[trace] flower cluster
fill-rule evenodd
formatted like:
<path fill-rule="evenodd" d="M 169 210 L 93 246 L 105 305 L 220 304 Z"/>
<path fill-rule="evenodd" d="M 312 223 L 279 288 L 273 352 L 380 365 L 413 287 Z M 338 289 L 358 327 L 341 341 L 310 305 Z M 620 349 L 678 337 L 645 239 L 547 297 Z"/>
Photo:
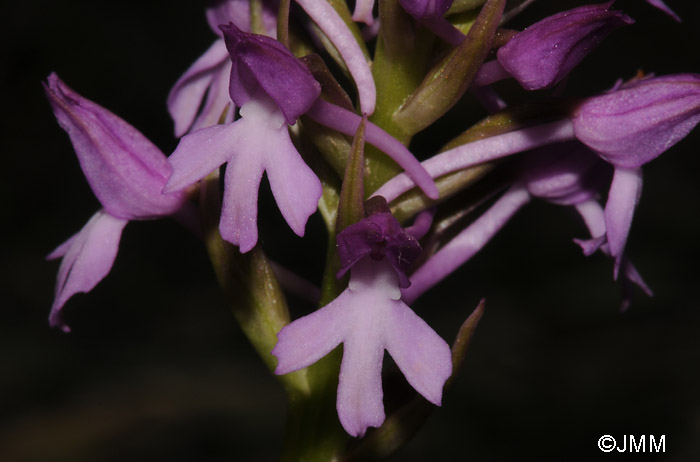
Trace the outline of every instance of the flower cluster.
<path fill-rule="evenodd" d="M 69 89 L 54 73 L 44 87 L 58 122 L 68 133 L 88 182 L 102 206 L 81 231 L 48 255 L 62 258 L 49 322 L 68 331 L 61 309 L 74 293 L 90 291 L 109 271 L 115 259 L 122 229 L 128 221 L 172 216 L 192 228 L 205 240 L 222 287 L 241 293 L 233 309 L 253 345 L 287 388 L 292 402 L 311 402 L 336 387 L 337 418 L 347 434 L 360 438 L 375 426 L 379 442 L 405 437 L 396 423 L 387 426 L 383 397 L 393 391 L 382 380 L 385 349 L 412 388 L 428 402 L 438 406 L 465 343 L 462 330 L 453 348 L 407 305 L 476 255 L 522 206 L 537 198 L 577 210 L 591 237 L 575 240 L 587 256 L 598 250 L 613 260 L 614 277 L 621 275 L 624 309 L 630 305 L 633 286 L 652 294 L 626 253 L 626 245 L 642 186 L 642 167 L 679 142 L 700 122 L 700 74 L 639 75 L 598 95 L 568 100 L 562 82 L 611 33 L 635 22 L 610 1 L 558 12 L 519 32 L 499 29 L 502 21 L 517 14 L 529 2 L 521 2 L 504 14 L 506 0 L 404 0 L 380 2 L 356 0 L 352 14 L 345 2 L 312 0 L 280 1 L 220 0 L 209 4 L 205 15 L 217 39 L 174 85 L 166 102 L 180 144 L 167 157 L 128 123 Z M 319 210 L 329 234 L 327 265 L 321 289 L 268 260 L 259 241 L 258 194 L 265 173 L 279 211 L 291 230 L 302 239 L 310 217 Z M 471 108 L 484 118 L 421 162 L 410 151 L 412 136 L 449 115 L 468 89 L 485 106 Z M 317 310 L 292 322 L 277 284 L 320 302 Z M 497 82 L 513 78 L 524 97 L 501 98 Z M 472 188 L 486 206 L 476 208 L 461 202 L 459 193 Z M 664 2 L 648 0 L 650 4 L 679 20 Z M 420 421 L 416 408 L 405 406 L 399 411 Z M 329 354 L 342 343 L 342 360 Z"/>

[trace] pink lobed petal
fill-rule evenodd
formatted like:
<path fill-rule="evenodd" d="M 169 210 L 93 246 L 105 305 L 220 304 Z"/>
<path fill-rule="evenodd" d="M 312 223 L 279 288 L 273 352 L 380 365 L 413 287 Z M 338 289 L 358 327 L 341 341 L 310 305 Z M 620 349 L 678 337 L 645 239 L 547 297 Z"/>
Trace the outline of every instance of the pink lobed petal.
<path fill-rule="evenodd" d="M 304 162 L 289 137 L 287 126 L 283 125 L 279 130 L 271 133 L 264 141 L 268 148 L 265 152 L 265 169 L 267 173 L 271 189 L 281 213 L 292 230 L 299 236 L 303 236 L 307 220 L 317 209 L 319 200 L 322 194 L 322 185 L 315 173 Z"/>
<path fill-rule="evenodd" d="M 413 312 L 406 304 L 399 300 L 392 303 L 387 316 L 388 328 L 384 331 L 387 350 L 411 386 L 429 401 L 436 405 L 440 405 L 444 383 L 450 376 L 452 372 L 452 356 L 450 347 L 427 323 Z"/>
<path fill-rule="evenodd" d="M 258 152 L 246 151 L 242 146 L 239 154 L 230 159 L 226 169 L 225 180 L 225 187 L 219 229 L 223 239 L 240 247 L 240 252 L 244 253 L 250 251 L 255 245 L 258 239 L 257 222 L 257 207 L 259 186 L 264 172 L 264 167 Z"/>
<path fill-rule="evenodd" d="M 177 147 L 168 159 L 172 167 L 172 174 L 163 189 L 164 193 L 179 191 L 203 178 L 231 158 L 240 144 L 240 139 L 245 135 L 240 127 L 241 120 L 227 125 L 216 125 L 190 133 L 182 137 Z"/>
<path fill-rule="evenodd" d="M 342 294 L 327 305 L 308 315 L 298 319 L 284 327 L 277 335 L 278 341 L 271 353 L 279 360 L 274 374 L 279 375 L 297 371 L 314 363 L 335 349 L 345 338 L 349 324 L 348 318 L 351 313 L 351 306 L 353 295 L 349 290 L 345 290 Z"/>
<path fill-rule="evenodd" d="M 381 374 L 384 349 L 375 336 L 355 325 L 358 335 L 353 336 L 344 342 L 343 357 L 340 370 L 337 400 L 337 408 L 339 419 L 344 429 L 351 435 L 355 437 L 360 437 L 364 435 L 368 427 L 380 427 L 385 418 Z"/>

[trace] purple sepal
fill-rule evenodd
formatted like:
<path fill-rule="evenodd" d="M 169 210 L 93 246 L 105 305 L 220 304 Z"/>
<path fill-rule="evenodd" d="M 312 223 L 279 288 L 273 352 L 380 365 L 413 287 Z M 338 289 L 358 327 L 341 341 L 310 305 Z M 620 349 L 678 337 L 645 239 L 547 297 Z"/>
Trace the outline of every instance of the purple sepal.
<path fill-rule="evenodd" d="M 399 2 L 405 11 L 412 16 L 417 19 L 442 17 L 450 8 L 454 0 L 399 0 Z"/>
<path fill-rule="evenodd" d="M 337 275 L 339 279 L 362 258 L 369 255 L 375 260 L 380 260 L 385 257 L 398 275 L 400 288 L 407 288 L 411 283 L 406 275 L 411 265 L 419 255 L 421 251 L 420 245 L 414 237 L 406 233 L 390 212 L 379 212 L 372 215 L 346 228 L 338 234 L 336 240 L 341 263 L 341 267 Z"/>
<path fill-rule="evenodd" d="M 101 210 L 96 213 L 80 231 L 52 252 L 47 258 L 52 259 L 63 257 L 58 274 L 55 292 L 55 297 L 50 313 L 49 320 L 51 327 L 58 327 L 67 332 L 71 331 L 62 317 L 62 309 L 67 300 L 75 294 L 81 292 L 88 292 L 109 273 L 115 259 L 122 231 L 129 220 L 115 217 Z"/>
<path fill-rule="evenodd" d="M 609 10 L 613 1 L 602 4 L 589 5 L 562 12 L 546 18 L 513 37 L 507 44 L 499 49 L 497 57 L 501 65 L 527 90 L 541 89 L 551 87 L 562 79 L 611 32 L 620 27 L 635 22 L 622 12 Z"/>
<path fill-rule="evenodd" d="M 600 156 L 617 167 L 628 168 L 637 168 L 652 160 L 686 136 L 700 121 L 700 74 L 678 74 L 638 80 L 622 85 L 614 91 L 587 99 L 577 109 L 572 118 L 576 137 L 590 147 L 598 152 Z"/>
<path fill-rule="evenodd" d="M 269 37 L 246 33 L 232 23 L 220 26 L 223 32 L 226 45 L 232 60 L 230 91 L 231 98 L 238 106 L 242 106 L 260 90 L 264 91 L 277 105 L 284 115 L 287 122 L 292 125 L 300 115 L 306 113 L 320 95 L 321 88 L 308 69 L 280 43 Z"/>
<path fill-rule="evenodd" d="M 353 267 L 348 288 L 335 299 L 322 308 L 285 326 L 277 335 L 278 341 L 271 353 L 278 359 L 276 374 L 285 374 L 312 365 L 343 342 L 343 355 L 338 383 L 337 410 L 342 427 L 351 435 L 357 437 L 364 435 L 368 427 L 379 427 L 385 419 L 381 373 L 384 350 L 387 350 L 411 386 L 434 405 L 441 405 L 443 385 L 452 373 L 451 351 L 447 343 L 400 299 L 397 276 L 387 261 L 364 258 Z"/>
<path fill-rule="evenodd" d="M 127 219 L 142 219 L 169 215 L 179 210 L 184 200 L 184 193 L 162 195 L 161 191 L 172 170 L 164 154 L 135 128 L 104 108 L 80 96 L 68 87 L 53 73 L 48 78 L 48 85 L 44 84 L 45 91 L 60 126 L 68 133 L 83 171 L 93 191 L 107 212 L 115 217 Z"/>

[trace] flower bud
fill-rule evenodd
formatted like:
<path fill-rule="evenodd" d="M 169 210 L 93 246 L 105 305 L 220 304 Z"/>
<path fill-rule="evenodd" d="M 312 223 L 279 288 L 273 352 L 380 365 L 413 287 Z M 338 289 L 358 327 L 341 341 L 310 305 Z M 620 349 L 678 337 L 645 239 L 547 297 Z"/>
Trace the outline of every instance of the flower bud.
<path fill-rule="evenodd" d="M 498 51 L 497 58 L 502 67 L 516 79 L 528 91 L 550 87 L 562 80 L 568 73 L 610 33 L 621 26 L 634 23 L 633 19 L 621 12 L 608 10 L 613 2 L 602 4 L 588 5 L 553 15 L 531 26 L 517 35 Z"/>

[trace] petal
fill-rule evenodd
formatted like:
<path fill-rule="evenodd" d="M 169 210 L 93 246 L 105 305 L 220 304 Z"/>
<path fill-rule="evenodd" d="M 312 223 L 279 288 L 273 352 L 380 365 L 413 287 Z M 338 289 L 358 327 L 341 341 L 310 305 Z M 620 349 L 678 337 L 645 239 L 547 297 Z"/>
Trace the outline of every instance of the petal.
<path fill-rule="evenodd" d="M 264 172 L 264 167 L 261 157 L 257 151 L 248 151 L 242 146 L 239 154 L 230 159 L 226 169 L 225 180 L 225 187 L 219 229 L 223 239 L 240 247 L 240 252 L 245 253 L 252 249 L 257 242 L 258 237 L 257 224 L 257 207 L 259 186 Z"/>
<path fill-rule="evenodd" d="M 60 266 L 57 281 L 55 298 L 49 318 L 50 325 L 54 327 L 58 326 L 66 332 L 70 330 L 63 320 L 61 310 L 66 301 L 76 293 L 89 291 L 109 273 L 115 259 L 122 231 L 128 220 L 116 218 L 101 210 L 94 215 L 77 235 L 72 238 Z"/>
<path fill-rule="evenodd" d="M 190 133 L 182 137 L 177 147 L 168 159 L 172 167 L 172 174 L 162 191 L 167 193 L 181 190 L 203 178 L 224 163 L 234 155 L 243 135 L 240 127 L 241 121 L 226 125 L 216 125 Z"/>
<path fill-rule="evenodd" d="M 376 99 L 376 86 L 368 63 L 364 55 L 352 33 L 332 6 L 327 1 L 309 0 L 297 0 L 298 3 L 331 41 L 343 59 L 357 87 L 362 114 L 372 115 L 375 109 Z"/>
<path fill-rule="evenodd" d="M 232 122 L 235 114 L 235 106 L 229 95 L 229 85 L 231 70 L 231 62 L 227 59 L 218 71 L 214 75 L 207 94 L 206 103 L 193 123 L 190 131 L 194 131 L 221 123 L 221 117 L 226 110 L 226 116 L 222 123 L 227 124 Z"/>
<path fill-rule="evenodd" d="M 348 316 L 351 312 L 353 295 L 349 290 L 345 290 L 342 294 L 327 305 L 308 315 L 298 319 L 284 327 L 277 335 L 278 341 L 271 353 L 279 360 L 274 373 L 280 375 L 299 370 L 314 363 L 332 351 L 344 340 L 349 323 Z"/>
<path fill-rule="evenodd" d="M 138 218 L 148 218 L 172 214 L 180 208 L 184 199 L 183 195 L 162 195 L 161 190 L 171 172 L 171 168 L 164 154 L 135 128 L 104 108 L 82 97 L 64 84 L 55 73 L 48 77 L 48 85 L 44 85 L 46 93 L 58 122 L 69 135 L 82 169 L 94 193 L 108 212 L 115 216 L 129 219 Z"/>
<path fill-rule="evenodd" d="M 389 328 L 385 332 L 387 350 L 412 387 L 429 401 L 436 405 L 440 405 L 444 383 L 450 376 L 452 372 L 452 358 L 450 346 L 422 319 L 418 316 L 404 303 L 400 301 L 394 301 L 387 318 Z"/>
<path fill-rule="evenodd" d="M 615 259 L 615 276 L 617 274 L 630 228 L 635 209 L 641 193 L 642 183 L 642 176 L 641 169 L 632 169 L 616 168 L 605 208 L 605 215 L 606 231 L 611 254 Z"/>
<path fill-rule="evenodd" d="M 271 189 L 281 213 L 292 230 L 299 236 L 303 236 L 307 220 L 317 209 L 319 200 L 322 194 L 322 185 L 315 173 L 304 162 L 290 139 L 287 126 L 283 125 L 274 135 L 264 139 L 268 146 L 265 152 L 265 166 Z"/>
<path fill-rule="evenodd" d="M 352 436 L 359 437 L 364 435 L 368 427 L 380 427 L 385 418 L 381 374 L 384 350 L 377 337 L 369 334 L 363 329 L 359 328 L 357 334 L 344 342 L 343 355 L 340 372 L 337 399 L 337 408 L 339 419 L 344 429 Z"/>
<path fill-rule="evenodd" d="M 169 93 L 167 101 L 168 110 L 175 123 L 175 136 L 180 137 L 189 131 L 196 117 L 205 94 L 210 87 L 214 78 L 229 59 L 228 53 L 223 39 L 217 39 L 201 57 L 197 59 L 183 75 L 177 81 Z"/>

